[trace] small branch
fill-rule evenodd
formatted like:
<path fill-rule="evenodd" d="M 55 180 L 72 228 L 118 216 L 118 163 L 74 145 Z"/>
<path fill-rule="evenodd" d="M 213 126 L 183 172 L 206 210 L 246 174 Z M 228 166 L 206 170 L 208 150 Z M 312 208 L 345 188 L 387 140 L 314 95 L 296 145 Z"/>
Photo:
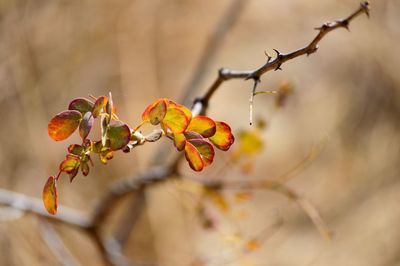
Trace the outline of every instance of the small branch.
<path fill-rule="evenodd" d="M 253 123 L 253 107 L 254 97 L 256 94 L 256 92 L 257 86 L 260 81 L 259 79 L 255 79 L 254 82 L 253 88 L 250 95 L 249 104 L 249 124 L 252 125 Z"/>
<path fill-rule="evenodd" d="M 0 204 L 9 206 L 13 208 L 36 214 L 40 216 L 46 217 L 55 221 L 61 222 L 82 228 L 86 228 L 90 227 L 91 223 L 89 217 L 78 211 L 64 206 L 59 206 L 60 211 L 58 215 L 51 215 L 44 209 L 42 200 L 37 198 L 31 197 L 18 193 L 10 191 L 4 189 L 0 189 Z"/>
<path fill-rule="evenodd" d="M 272 70 L 281 70 L 281 65 L 290 60 L 303 55 L 309 55 L 315 53 L 318 49 L 318 45 L 325 35 L 334 30 L 340 28 L 348 29 L 351 21 L 359 15 L 364 13 L 369 17 L 369 3 L 365 1 L 360 4 L 358 9 L 346 18 L 337 20 L 332 22 L 328 22 L 316 29 L 319 31 L 315 38 L 306 46 L 302 48 L 287 54 L 283 54 L 274 49 L 277 55 L 274 60 L 271 61 L 271 57 L 267 54 L 267 62 L 262 66 L 255 70 L 246 70 L 244 71 L 221 68 L 218 73 L 218 76 L 206 92 L 203 97 L 196 99 L 194 105 L 198 104 L 200 109 L 199 113 L 204 114 L 205 113 L 211 98 L 224 81 L 235 79 L 240 79 L 249 80 L 247 79 L 259 80 L 263 74 Z"/>

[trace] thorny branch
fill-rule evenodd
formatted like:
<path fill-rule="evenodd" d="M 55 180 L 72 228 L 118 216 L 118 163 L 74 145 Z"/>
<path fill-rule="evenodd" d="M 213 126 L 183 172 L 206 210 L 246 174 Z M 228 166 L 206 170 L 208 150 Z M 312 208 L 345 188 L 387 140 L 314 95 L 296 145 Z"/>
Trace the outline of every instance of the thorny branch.
<path fill-rule="evenodd" d="M 0 204 L 10 206 L 16 209 L 26 211 L 58 221 L 85 229 L 93 236 L 100 249 L 104 252 L 107 259 L 115 264 L 118 262 L 113 257 L 121 255 L 112 253 L 113 251 L 108 246 L 109 243 L 100 236 L 100 229 L 101 225 L 107 217 L 114 204 L 121 198 L 129 193 L 142 191 L 149 185 L 167 180 L 171 177 L 178 174 L 178 167 L 181 157 L 176 157 L 172 162 L 162 167 L 155 167 L 150 169 L 146 172 L 124 180 L 116 181 L 99 201 L 95 207 L 93 212 L 91 218 L 77 211 L 63 207 L 60 208 L 60 213 L 56 216 L 50 216 L 43 208 L 41 200 L 29 197 L 21 194 L 0 189 Z M 369 3 L 365 1 L 360 4 L 359 8 L 346 18 L 326 23 L 315 29 L 319 31 L 314 39 L 306 46 L 290 53 L 284 54 L 275 49 L 276 57 L 273 59 L 268 53 L 266 63 L 257 69 L 244 71 L 222 68 L 218 71 L 218 76 L 203 96 L 195 99 L 192 108 L 192 112 L 194 116 L 206 113 L 211 98 L 223 82 L 233 79 L 254 80 L 254 85 L 251 92 L 250 103 L 257 93 L 256 89 L 262 75 L 272 70 L 281 70 L 282 64 L 292 59 L 305 55 L 309 55 L 315 53 L 318 49 L 318 45 L 325 35 L 334 30 L 340 28 L 348 29 L 351 21 L 359 15 L 364 13 L 369 16 Z M 330 232 L 316 209 L 306 200 L 279 181 L 268 180 L 250 181 L 245 180 L 226 183 L 222 183 L 204 184 L 204 185 L 227 189 L 267 189 L 276 191 L 281 193 L 298 203 L 301 208 L 306 212 L 321 233 L 328 238 L 330 237 Z M 141 208 L 137 210 L 130 210 L 140 212 Z M 252 109 L 252 103 L 249 107 Z M 251 118 L 252 111 L 250 111 Z"/>

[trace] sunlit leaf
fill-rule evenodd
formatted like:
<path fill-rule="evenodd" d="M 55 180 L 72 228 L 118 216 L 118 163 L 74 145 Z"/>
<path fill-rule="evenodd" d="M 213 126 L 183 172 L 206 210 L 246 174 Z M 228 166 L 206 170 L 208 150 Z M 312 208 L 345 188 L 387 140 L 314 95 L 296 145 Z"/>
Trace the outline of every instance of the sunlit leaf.
<path fill-rule="evenodd" d="M 94 120 L 93 116 L 91 112 L 86 112 L 81 121 L 79 127 L 79 134 L 84 141 L 89 134 L 93 124 Z"/>
<path fill-rule="evenodd" d="M 83 116 L 85 113 L 93 110 L 94 104 L 93 102 L 87 99 L 83 98 L 76 98 L 70 102 L 68 109 L 71 110 L 76 110 L 82 113 Z"/>
<path fill-rule="evenodd" d="M 164 118 L 166 114 L 167 110 L 167 100 L 162 98 L 155 101 L 146 108 L 142 115 L 142 120 L 148 122 L 149 122 L 154 125 L 156 125 L 160 123 Z"/>
<path fill-rule="evenodd" d="M 68 152 L 75 155 L 79 155 L 83 152 L 84 148 L 83 146 L 76 144 L 70 144 L 68 148 Z"/>
<path fill-rule="evenodd" d="M 101 121 L 100 125 L 101 129 L 101 140 L 102 146 L 104 146 L 106 145 L 108 129 L 109 121 L 106 117 L 107 116 L 103 115 L 101 117 Z"/>
<path fill-rule="evenodd" d="M 258 132 L 254 131 L 242 131 L 238 133 L 239 151 L 242 154 L 248 155 L 252 155 L 257 153 L 261 151 L 263 147 L 263 142 Z"/>
<path fill-rule="evenodd" d="M 105 108 L 108 115 L 107 120 L 108 118 L 108 123 L 110 123 L 110 121 L 111 121 L 114 110 L 114 106 L 111 92 L 109 92 L 109 95 L 107 103 Z"/>
<path fill-rule="evenodd" d="M 81 112 L 73 110 L 67 110 L 69 111 L 64 111 L 58 114 L 51 119 L 48 124 L 48 133 L 51 138 L 56 141 L 60 141 L 67 138 L 76 130 L 79 125 L 80 121 L 82 117 Z"/>
<path fill-rule="evenodd" d="M 185 130 L 190 131 L 192 131 L 196 132 L 200 134 L 204 137 L 207 138 L 213 136 L 216 132 L 216 124 L 213 120 L 208 117 L 204 116 L 197 116 L 193 118 L 192 118 L 187 129 Z"/>
<path fill-rule="evenodd" d="M 72 156 L 67 156 L 67 158 L 63 161 L 61 163 L 59 167 L 59 170 L 63 172 L 65 172 L 69 174 L 74 172 L 74 170 L 78 168 L 80 164 L 80 161 L 78 157 Z"/>
<path fill-rule="evenodd" d="M 42 195 L 43 202 L 46 209 L 49 213 L 53 215 L 56 214 L 57 210 L 58 202 L 58 196 L 56 184 L 56 180 L 54 176 L 50 176 L 47 181 L 44 187 Z"/>
<path fill-rule="evenodd" d="M 97 118 L 104 109 L 105 108 L 108 101 L 108 98 L 105 96 L 100 96 L 96 101 L 94 105 L 93 111 L 92 111 L 94 119 L 95 118 Z"/>
<path fill-rule="evenodd" d="M 210 140 L 217 148 L 225 151 L 229 149 L 230 147 L 234 142 L 234 137 L 231 131 L 231 128 L 226 123 L 218 121 L 216 121 L 216 132 L 213 136 L 209 138 Z"/>
<path fill-rule="evenodd" d="M 196 147 L 197 151 L 199 152 L 204 163 L 204 166 L 208 166 L 209 165 L 213 162 L 214 156 L 214 149 L 213 147 L 207 140 L 203 139 L 193 139 L 187 141 L 189 142 Z"/>
<path fill-rule="evenodd" d="M 184 134 L 182 133 L 174 133 L 173 136 L 174 140 L 174 144 L 178 151 L 183 151 L 185 147 L 186 142 L 186 138 Z"/>
<path fill-rule="evenodd" d="M 204 167 L 204 163 L 202 158 L 196 147 L 192 144 L 188 142 L 186 142 L 185 149 L 185 157 L 189 164 L 191 168 L 195 171 L 201 171 Z"/>
<path fill-rule="evenodd" d="M 188 125 L 189 121 L 183 111 L 177 108 L 171 107 L 173 108 L 168 108 L 165 116 L 161 123 L 164 128 L 168 129 L 174 133 L 180 133 L 184 132 Z"/>
<path fill-rule="evenodd" d="M 175 108 L 181 110 L 185 115 L 188 121 L 190 122 L 192 118 L 192 113 L 188 108 L 173 101 L 169 100 L 168 101 L 168 108 Z"/>
<path fill-rule="evenodd" d="M 131 134 L 129 126 L 125 124 L 120 122 L 117 122 L 110 125 L 108 129 L 107 136 L 109 138 L 110 142 L 110 146 L 111 150 L 117 150 L 121 149 L 126 146 L 129 142 L 130 140 Z"/>
<path fill-rule="evenodd" d="M 88 175 L 90 170 L 89 166 L 87 162 L 82 162 L 81 165 L 81 170 L 83 175 L 86 176 Z"/>

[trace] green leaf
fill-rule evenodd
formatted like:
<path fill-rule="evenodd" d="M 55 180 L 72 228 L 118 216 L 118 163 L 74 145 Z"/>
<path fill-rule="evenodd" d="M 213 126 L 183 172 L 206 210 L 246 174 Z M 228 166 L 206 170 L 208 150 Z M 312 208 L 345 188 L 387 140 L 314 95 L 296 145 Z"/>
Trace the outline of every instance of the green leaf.
<path fill-rule="evenodd" d="M 161 123 L 163 127 L 169 130 L 173 133 L 180 133 L 184 132 L 188 125 L 189 121 L 183 111 L 177 108 L 172 107 L 167 109 L 167 112 L 164 118 Z"/>
<path fill-rule="evenodd" d="M 94 119 L 94 118 L 91 112 L 86 112 L 81 121 L 79 127 L 79 133 L 83 141 L 84 140 L 85 140 L 89 134 L 93 125 Z"/>
<path fill-rule="evenodd" d="M 142 120 L 146 122 L 150 122 L 152 125 L 156 125 L 160 123 L 164 118 L 167 112 L 167 103 L 166 99 L 158 99 L 148 106 L 145 110 L 142 115 Z"/>
<path fill-rule="evenodd" d="M 54 176 L 50 176 L 45 184 L 42 195 L 42 199 L 45 207 L 49 214 L 55 215 L 57 211 L 58 201 L 58 196 L 56 184 L 56 179 Z"/>
<path fill-rule="evenodd" d="M 78 156 L 81 155 L 84 150 L 84 147 L 80 145 L 76 144 L 71 144 L 70 146 L 69 144 L 68 151 L 70 153 Z"/>
<path fill-rule="evenodd" d="M 71 110 L 75 110 L 81 112 L 82 116 L 83 115 L 87 112 L 92 111 L 94 106 L 94 103 L 87 99 L 83 98 L 76 98 L 70 102 L 68 109 Z"/>
<path fill-rule="evenodd" d="M 49 121 L 48 128 L 48 133 L 51 138 L 56 141 L 60 141 L 67 138 L 76 130 L 79 125 L 82 116 L 80 112 L 75 110 L 67 110 L 69 111 L 64 111 L 60 113 L 55 116 Z"/>
<path fill-rule="evenodd" d="M 213 136 L 209 138 L 212 143 L 219 149 L 226 151 L 229 150 L 230 146 L 234 143 L 234 137 L 228 124 L 224 123 L 225 122 L 216 121 L 216 132 Z"/>
<path fill-rule="evenodd" d="M 189 164 L 191 168 L 195 171 L 201 171 L 204 167 L 204 163 L 200 154 L 195 146 L 187 141 L 185 145 L 185 157 Z"/>
<path fill-rule="evenodd" d="M 100 123 L 101 129 L 101 140 L 102 146 L 106 146 L 108 130 L 109 121 L 105 115 L 102 115 L 101 118 L 101 125 Z"/>
<path fill-rule="evenodd" d="M 199 152 L 204 163 L 204 166 L 206 166 L 210 165 L 213 161 L 215 153 L 214 150 L 213 146 L 206 140 L 204 139 L 193 139 L 187 141 L 194 145 L 198 152 Z"/>
<path fill-rule="evenodd" d="M 110 146 L 111 150 L 118 150 L 123 148 L 128 144 L 130 140 L 131 134 L 129 126 L 125 124 L 120 122 L 116 122 L 116 123 L 110 125 L 108 129 L 107 136 L 109 138 L 110 142 Z"/>
<path fill-rule="evenodd" d="M 100 96 L 96 101 L 94 105 L 93 111 L 92 111 L 94 119 L 95 118 L 97 118 L 101 113 L 104 109 L 105 108 L 108 101 L 108 98 L 105 96 Z"/>
<path fill-rule="evenodd" d="M 80 161 L 78 157 L 72 156 L 67 156 L 67 158 L 63 161 L 61 163 L 59 167 L 59 170 L 66 173 L 70 174 L 74 172 L 79 166 L 80 165 Z"/>
<path fill-rule="evenodd" d="M 204 137 L 207 138 L 213 136 L 216 132 L 216 125 L 214 121 L 208 117 L 204 116 L 197 116 L 193 118 L 192 118 L 187 129 L 185 130 L 189 131 L 193 131 L 196 132 L 200 134 Z"/>

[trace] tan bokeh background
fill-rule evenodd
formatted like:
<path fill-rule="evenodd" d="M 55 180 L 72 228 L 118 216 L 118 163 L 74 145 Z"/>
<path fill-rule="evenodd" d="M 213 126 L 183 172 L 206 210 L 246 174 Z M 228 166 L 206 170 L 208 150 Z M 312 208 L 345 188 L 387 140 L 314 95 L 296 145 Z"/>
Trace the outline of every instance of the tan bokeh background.
<path fill-rule="evenodd" d="M 228 169 L 223 178 L 272 178 L 283 173 L 305 157 L 315 144 L 326 141 L 325 147 L 312 164 L 287 184 L 317 207 L 335 234 L 332 242 L 325 241 L 299 207 L 281 195 L 271 191 L 255 193 L 253 200 L 245 204 L 232 204 L 233 212 L 228 215 L 219 214 L 219 227 L 213 231 L 202 230 L 186 195 L 172 183 L 149 190 L 146 212 L 132 235 L 125 250 L 126 254 L 139 261 L 158 261 L 159 265 L 400 265 L 400 212 L 398 203 L 400 199 L 400 79 L 399 73 L 400 2 L 395 0 L 380 0 L 371 2 L 371 18 L 359 17 L 350 25 L 351 33 L 341 29 L 329 34 L 322 42 L 317 54 L 288 62 L 280 72 L 272 72 L 263 77 L 260 89 L 275 89 L 283 79 L 293 82 L 296 92 L 283 109 L 277 111 L 270 96 L 260 95 L 255 98 L 255 114 L 268 122 L 268 128 L 263 134 L 267 148 L 254 160 L 254 173 L 245 177 L 236 169 Z M 132 125 L 136 125 L 145 106 L 158 97 L 180 99 L 208 40 L 231 1 L 143 0 L 54 1 L 2 0 L 0 6 L 0 105 L 2 127 L 0 134 L 0 187 L 39 197 L 47 176 L 54 174 L 68 144 L 79 141 L 78 135 L 65 142 L 55 143 L 47 135 L 47 121 L 55 114 L 65 109 L 71 99 L 89 95 L 102 95 L 112 91 L 120 118 Z M 357 7 L 358 1 L 349 0 L 331 1 L 271 1 L 249 0 L 235 25 L 224 40 L 196 94 L 202 93 L 213 80 L 219 68 L 251 69 L 265 63 L 264 50 L 272 52 L 273 47 L 287 53 L 304 45 L 316 34 L 312 29 L 323 22 L 345 16 Z M 88 177 L 78 176 L 71 185 L 66 178 L 60 185 L 60 203 L 87 212 L 112 181 L 145 170 L 152 156 L 170 142 L 163 141 L 142 147 L 127 155 L 119 153 L 106 167 L 95 161 L 96 166 Z M 17 216 L 7 208 L 0 209 L 0 265 L 60 265 L 42 239 L 40 226 L 45 226 L 33 215 Z M 211 101 L 209 113 L 214 119 L 227 121 L 233 129 L 248 128 L 248 98 L 251 82 L 231 81 L 224 84 Z M 83 265 L 101 265 L 102 261 L 89 237 L 82 231 L 58 223 L 55 228 L 74 257 Z M 229 238 L 239 228 L 243 236 L 255 236 L 267 227 L 268 234 L 262 246 L 248 254 L 235 247 L 237 240 Z M 202 174 L 209 178 L 222 166 L 224 155 L 219 153 L 214 166 Z M 186 164 L 182 164 L 183 172 L 196 177 L 203 177 L 188 170 Z M 247 218 L 236 218 L 235 212 L 247 211 Z M 129 205 L 122 205 L 119 210 L 129 212 Z"/>

